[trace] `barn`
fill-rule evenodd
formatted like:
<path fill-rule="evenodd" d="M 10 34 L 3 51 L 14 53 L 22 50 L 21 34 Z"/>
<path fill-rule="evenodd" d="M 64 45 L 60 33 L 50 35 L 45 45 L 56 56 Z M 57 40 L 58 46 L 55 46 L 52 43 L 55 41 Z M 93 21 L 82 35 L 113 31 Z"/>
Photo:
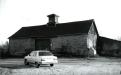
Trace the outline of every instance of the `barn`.
<path fill-rule="evenodd" d="M 93 19 L 89 20 L 79 21 L 63 23 L 59 23 L 58 20 L 58 18 L 59 16 L 55 14 L 51 14 L 47 16 L 49 20 L 47 24 L 43 25 L 32 26 L 24 27 L 23 27 L 14 34 L 13 35 L 9 37 L 9 50 L 11 55 L 19 55 L 21 56 L 25 54 L 26 52 L 26 50 L 44 50 L 46 49 L 51 51 L 56 54 L 76 55 L 79 56 L 87 56 L 88 52 L 89 54 L 89 48 L 90 50 L 92 49 L 96 50 L 97 44 L 97 39 L 99 35 L 96 27 L 95 22 Z"/>

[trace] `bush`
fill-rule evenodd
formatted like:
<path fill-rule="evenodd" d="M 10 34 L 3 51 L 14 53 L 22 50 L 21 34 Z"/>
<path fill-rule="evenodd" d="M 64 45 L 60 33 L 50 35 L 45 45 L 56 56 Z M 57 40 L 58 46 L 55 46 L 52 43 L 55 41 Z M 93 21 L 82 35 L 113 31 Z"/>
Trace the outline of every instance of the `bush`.
<path fill-rule="evenodd" d="M 9 41 L 5 42 L 5 44 L 0 45 L 0 57 L 5 58 L 10 56 L 9 47 L 9 43 L 7 42 Z"/>

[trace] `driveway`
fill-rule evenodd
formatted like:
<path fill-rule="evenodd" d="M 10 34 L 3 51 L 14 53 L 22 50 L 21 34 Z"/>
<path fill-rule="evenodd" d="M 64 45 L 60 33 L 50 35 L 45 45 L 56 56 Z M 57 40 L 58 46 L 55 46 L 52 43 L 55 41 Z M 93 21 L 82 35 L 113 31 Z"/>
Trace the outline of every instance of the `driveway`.
<path fill-rule="evenodd" d="M 23 62 L 24 60 L 19 58 L 17 59 L 0 59 L 0 75 L 4 74 L 11 75 L 121 75 L 120 72 L 121 74 L 121 59 L 117 58 L 111 58 L 99 57 L 97 58 L 92 58 L 88 59 L 80 58 L 59 58 L 59 63 L 54 65 L 54 67 L 50 67 L 49 65 L 41 65 L 40 68 L 35 68 L 34 65 L 31 64 L 30 66 L 25 66 Z"/>

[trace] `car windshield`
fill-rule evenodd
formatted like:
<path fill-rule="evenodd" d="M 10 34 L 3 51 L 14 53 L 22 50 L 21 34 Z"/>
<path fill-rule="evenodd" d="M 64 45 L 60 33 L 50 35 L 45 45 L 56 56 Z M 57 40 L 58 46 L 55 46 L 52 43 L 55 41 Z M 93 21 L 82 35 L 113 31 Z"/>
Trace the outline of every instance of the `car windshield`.
<path fill-rule="evenodd" d="M 50 52 L 39 52 L 39 56 L 51 56 L 54 55 Z"/>

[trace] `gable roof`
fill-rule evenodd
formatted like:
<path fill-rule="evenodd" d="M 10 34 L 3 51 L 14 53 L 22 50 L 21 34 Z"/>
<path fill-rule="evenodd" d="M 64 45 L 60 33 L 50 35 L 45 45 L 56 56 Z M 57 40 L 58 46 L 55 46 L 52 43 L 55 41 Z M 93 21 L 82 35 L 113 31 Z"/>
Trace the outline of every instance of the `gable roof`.
<path fill-rule="evenodd" d="M 49 37 L 49 38 L 51 37 L 55 37 L 59 35 L 63 35 L 76 34 L 83 34 L 88 33 L 89 29 L 93 22 L 95 26 L 94 20 L 92 19 L 90 20 L 81 21 L 73 22 L 65 23 L 61 23 L 55 24 L 57 25 L 53 27 L 49 27 L 46 23 L 45 25 L 31 26 L 27 27 L 23 27 L 18 31 L 16 33 L 9 37 L 9 39 L 14 38 L 29 38 L 40 37 L 38 38 L 45 37 Z"/>

